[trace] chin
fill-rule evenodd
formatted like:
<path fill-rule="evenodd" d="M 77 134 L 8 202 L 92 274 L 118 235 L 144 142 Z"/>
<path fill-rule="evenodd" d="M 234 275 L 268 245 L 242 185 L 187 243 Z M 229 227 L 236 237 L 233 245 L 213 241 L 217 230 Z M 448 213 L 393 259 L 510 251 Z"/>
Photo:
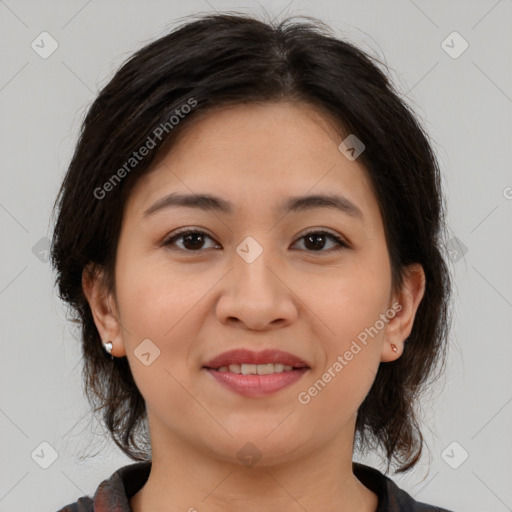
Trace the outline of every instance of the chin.
<path fill-rule="evenodd" d="M 249 430 L 239 434 L 233 434 L 233 438 L 224 439 L 221 445 L 210 445 L 209 449 L 216 458 L 232 464 L 249 467 L 269 467 L 285 463 L 290 462 L 299 457 L 301 453 L 307 450 L 304 444 L 295 440 L 292 444 L 289 436 L 279 435 L 276 431 L 268 436 L 268 431 L 262 432 L 258 430 Z"/>

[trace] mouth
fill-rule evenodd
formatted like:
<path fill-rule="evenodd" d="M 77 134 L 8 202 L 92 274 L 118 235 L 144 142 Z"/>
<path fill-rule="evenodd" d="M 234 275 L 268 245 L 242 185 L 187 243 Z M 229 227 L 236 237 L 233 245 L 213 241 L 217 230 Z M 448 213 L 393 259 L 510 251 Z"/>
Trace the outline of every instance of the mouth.
<path fill-rule="evenodd" d="M 278 373 L 284 371 L 289 371 L 299 368 L 309 368 L 309 366 L 305 361 L 290 353 L 279 350 L 269 349 L 257 352 L 246 349 L 236 349 L 222 353 L 204 364 L 205 368 L 221 371 L 225 371 L 229 370 L 235 373 L 252 374 L 259 374 Z"/>
<path fill-rule="evenodd" d="M 281 363 L 275 363 L 255 364 L 243 363 L 241 364 L 231 364 L 227 366 L 221 366 L 217 368 L 208 368 L 220 372 L 229 372 L 237 374 L 250 375 L 267 375 L 277 373 L 287 372 L 306 367 L 299 366 L 295 367 Z"/>
<path fill-rule="evenodd" d="M 310 368 L 308 364 L 293 354 L 276 350 L 268 350 L 257 352 L 242 349 L 238 349 L 221 354 L 204 365 L 203 369 L 208 373 L 219 383 L 236 393 L 248 397 L 263 397 L 276 392 L 297 382 Z"/>

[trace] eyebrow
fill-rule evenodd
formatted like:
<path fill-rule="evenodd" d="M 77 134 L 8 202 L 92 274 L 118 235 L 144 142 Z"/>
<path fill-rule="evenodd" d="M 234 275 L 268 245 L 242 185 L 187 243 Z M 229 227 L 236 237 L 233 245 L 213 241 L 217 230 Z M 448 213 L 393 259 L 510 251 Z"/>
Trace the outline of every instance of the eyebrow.
<path fill-rule="evenodd" d="M 227 214 L 233 213 L 233 206 L 230 202 L 218 197 L 208 194 L 187 194 L 171 193 L 158 200 L 145 211 L 143 216 L 146 217 L 160 211 L 175 207 L 183 207 L 194 208 L 206 211 L 214 211 Z M 288 198 L 281 207 L 282 212 L 298 212 L 310 210 L 316 208 L 331 208 L 336 209 L 353 217 L 362 220 L 364 215 L 359 208 L 345 196 L 333 194 L 318 194 L 306 196 L 292 196 Z"/>

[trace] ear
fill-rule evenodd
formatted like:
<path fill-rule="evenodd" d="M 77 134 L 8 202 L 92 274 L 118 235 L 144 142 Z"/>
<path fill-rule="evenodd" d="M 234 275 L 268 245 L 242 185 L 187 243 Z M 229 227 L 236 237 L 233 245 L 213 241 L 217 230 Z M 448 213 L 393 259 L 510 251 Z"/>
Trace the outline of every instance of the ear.
<path fill-rule="evenodd" d="M 423 297 L 425 289 L 425 274 L 423 268 L 418 262 L 407 267 L 402 287 L 398 296 L 394 297 L 389 309 L 396 312 L 394 317 L 390 319 L 386 327 L 386 333 L 382 348 L 381 359 L 382 362 L 390 362 L 399 358 L 403 352 L 405 341 L 411 332 L 418 307 Z M 396 352 L 392 349 L 392 345 L 396 346 Z"/>
<path fill-rule="evenodd" d="M 122 337 L 121 324 L 114 294 L 107 289 L 104 270 L 96 265 L 90 264 L 83 269 L 82 276 L 82 287 L 90 307 L 96 327 L 103 343 L 112 342 L 113 347 L 111 355 L 115 357 L 121 357 L 127 355 Z"/>

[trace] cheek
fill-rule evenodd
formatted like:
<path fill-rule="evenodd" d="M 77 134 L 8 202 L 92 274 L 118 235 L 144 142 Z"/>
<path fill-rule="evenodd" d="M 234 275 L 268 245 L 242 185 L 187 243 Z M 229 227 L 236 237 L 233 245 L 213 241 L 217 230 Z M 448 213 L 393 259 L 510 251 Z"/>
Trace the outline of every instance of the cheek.
<path fill-rule="evenodd" d="M 326 340 L 326 352 L 331 360 L 349 348 L 351 341 L 358 338 L 364 342 L 365 332 L 370 340 L 380 336 L 384 326 L 380 320 L 381 315 L 385 313 L 388 306 L 391 283 L 390 269 L 386 258 L 377 261 L 358 262 L 349 268 L 340 270 L 339 275 L 332 274 L 332 278 L 321 286 L 316 282 L 312 282 L 309 290 L 304 291 L 304 296 L 308 298 L 308 305 L 317 318 L 322 321 L 318 323 L 323 331 L 317 333 L 318 338 Z M 370 330 L 373 336 L 367 335 Z M 379 332 L 375 333 L 375 326 Z"/>
<path fill-rule="evenodd" d="M 302 392 L 299 399 L 299 410 L 302 414 L 304 419 L 304 427 L 308 426 L 314 439 L 318 432 L 323 432 L 324 438 L 334 436 L 346 425 L 350 424 L 368 393 L 373 383 L 376 370 L 372 367 L 375 363 L 374 358 L 368 353 L 362 352 L 346 365 L 338 366 L 330 365 L 323 374 L 316 376 Z"/>
<path fill-rule="evenodd" d="M 190 356 L 193 345 L 190 341 L 196 339 L 200 323 L 196 317 L 201 306 L 197 305 L 204 293 L 203 289 L 194 288 L 184 274 L 178 275 L 158 265 L 131 265 L 129 260 L 119 262 L 119 279 L 116 286 L 123 328 L 123 338 L 132 374 L 137 386 L 145 400 L 149 409 L 162 411 L 181 410 L 191 405 L 190 397 L 181 388 L 180 383 L 189 388 Z M 147 358 L 142 355 L 149 352 Z"/>
<path fill-rule="evenodd" d="M 354 416 L 371 388 L 380 363 L 382 338 L 385 324 L 380 319 L 380 315 L 385 312 L 387 293 L 375 288 L 372 293 L 362 287 L 353 286 L 343 286 L 342 293 L 331 296 L 329 301 L 325 296 L 321 299 L 317 297 L 317 305 L 323 300 L 324 306 L 321 316 L 323 321 L 314 336 L 322 345 L 323 360 L 301 389 L 302 394 L 297 397 L 300 407 L 305 407 L 309 418 L 324 418 L 328 415 L 331 422 L 315 421 L 320 429 L 327 430 L 333 435 Z"/>
<path fill-rule="evenodd" d="M 133 374 L 139 388 L 145 397 L 151 396 L 151 389 L 145 390 L 149 386 L 158 386 L 158 382 L 169 382 L 169 372 L 181 382 L 189 382 L 191 372 L 197 369 L 198 361 L 192 357 L 201 341 L 200 331 L 207 315 L 207 293 L 218 281 L 218 275 L 189 269 L 185 271 L 162 260 L 145 261 L 132 253 L 132 257 L 119 258 L 116 276 L 116 289 L 120 310 L 123 329 L 123 339 Z M 142 341 L 149 339 L 157 347 L 153 350 L 159 355 L 149 367 L 144 366 L 137 358 Z M 153 396 L 159 395 L 158 389 L 153 389 Z"/>
<path fill-rule="evenodd" d="M 305 397 L 304 402 L 311 398 L 310 405 L 320 414 L 334 405 L 338 426 L 355 413 L 369 391 L 374 379 L 380 363 L 382 341 L 387 323 L 385 315 L 388 305 L 391 282 L 390 267 L 384 251 L 382 258 L 364 255 L 347 271 L 339 273 L 339 277 L 328 284 L 321 294 L 316 286 L 311 286 L 307 296 L 311 298 L 310 306 L 321 322 L 316 322 L 317 330 L 312 336 L 321 342 L 323 359 L 319 367 L 306 386 L 313 386 Z"/>
<path fill-rule="evenodd" d="M 132 257 L 119 258 L 116 275 L 116 289 L 125 330 L 129 338 L 144 336 L 161 340 L 169 335 L 175 328 L 180 319 L 186 315 L 200 299 L 205 292 L 206 287 L 197 287 L 186 273 L 179 271 L 160 261 L 142 256 L 132 255 Z"/>

